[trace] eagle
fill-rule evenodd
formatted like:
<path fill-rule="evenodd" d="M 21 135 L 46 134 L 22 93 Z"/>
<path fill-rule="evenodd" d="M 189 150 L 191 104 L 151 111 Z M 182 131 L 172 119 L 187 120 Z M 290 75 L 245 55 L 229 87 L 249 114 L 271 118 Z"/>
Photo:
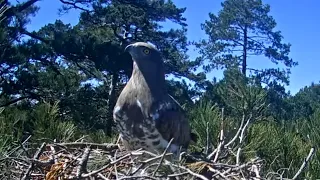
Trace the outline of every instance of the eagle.
<path fill-rule="evenodd" d="M 133 69 L 131 77 L 121 92 L 113 109 L 113 118 L 120 135 L 121 142 L 127 150 L 135 150 L 141 148 L 150 152 L 160 153 L 168 147 L 167 152 L 177 155 L 182 151 L 186 151 L 191 141 L 194 137 L 184 111 L 180 104 L 168 93 L 166 86 L 164 64 L 160 51 L 150 44 L 143 42 L 136 42 L 125 47 L 125 51 L 131 55 L 133 62 Z"/>

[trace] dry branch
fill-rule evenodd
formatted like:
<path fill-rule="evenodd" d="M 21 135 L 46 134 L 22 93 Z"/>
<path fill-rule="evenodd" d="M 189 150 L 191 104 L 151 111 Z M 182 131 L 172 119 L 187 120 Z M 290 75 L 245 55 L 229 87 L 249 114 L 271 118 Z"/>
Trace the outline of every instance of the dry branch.
<path fill-rule="evenodd" d="M 312 157 L 315 153 L 315 149 L 316 148 L 312 147 L 309 152 L 308 156 L 307 156 L 299 169 L 295 175 L 292 179 L 293 180 L 297 179 L 297 178 L 302 172 L 306 167 L 308 162 L 310 161 Z"/>
<path fill-rule="evenodd" d="M 20 179 L 24 180 L 28 178 L 31 171 L 34 165 L 34 164 L 35 163 L 31 162 L 23 177 Z M 39 149 L 35 154 L 33 159 L 36 160 L 39 158 L 45 146 L 45 143 L 43 143 Z"/>
<path fill-rule="evenodd" d="M 105 144 L 89 143 L 77 142 L 74 142 L 70 143 L 58 143 L 50 144 L 50 146 L 66 147 L 69 148 L 85 148 L 89 146 L 92 149 L 100 149 L 106 151 L 110 151 L 119 149 L 119 145 L 117 144 L 108 144 L 110 143 Z"/>

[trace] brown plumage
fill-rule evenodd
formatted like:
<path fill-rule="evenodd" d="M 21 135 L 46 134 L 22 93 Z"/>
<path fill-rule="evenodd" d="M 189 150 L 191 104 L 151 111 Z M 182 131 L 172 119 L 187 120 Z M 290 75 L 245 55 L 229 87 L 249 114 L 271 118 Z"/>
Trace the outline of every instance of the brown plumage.
<path fill-rule="evenodd" d="M 162 152 L 167 146 L 169 141 L 173 138 L 172 146 L 170 146 L 169 151 L 173 153 L 179 153 L 179 147 L 186 149 L 190 142 L 190 136 L 191 132 L 188 120 L 186 119 L 184 111 L 181 107 L 168 93 L 165 84 L 164 64 L 160 52 L 152 46 L 146 43 L 141 42 L 137 42 L 126 47 L 126 51 L 129 52 L 133 60 L 133 71 L 130 79 L 120 95 L 115 106 L 113 114 L 114 120 L 121 135 L 123 143 L 127 149 L 132 150 L 140 148 L 155 152 Z"/>

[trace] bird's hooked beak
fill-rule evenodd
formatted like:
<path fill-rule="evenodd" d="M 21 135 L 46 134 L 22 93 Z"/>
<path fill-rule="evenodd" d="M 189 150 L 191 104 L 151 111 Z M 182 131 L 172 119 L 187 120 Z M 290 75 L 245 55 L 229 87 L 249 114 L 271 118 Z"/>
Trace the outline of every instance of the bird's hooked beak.
<path fill-rule="evenodd" d="M 137 60 L 138 58 L 139 60 L 139 56 L 136 51 L 136 46 L 134 44 L 130 44 L 126 46 L 124 50 L 125 52 L 129 53 L 132 58 L 132 60 L 136 62 Z"/>
<path fill-rule="evenodd" d="M 133 48 L 133 44 L 130 44 L 126 46 L 124 50 L 126 52 L 130 53 L 131 54 Z"/>

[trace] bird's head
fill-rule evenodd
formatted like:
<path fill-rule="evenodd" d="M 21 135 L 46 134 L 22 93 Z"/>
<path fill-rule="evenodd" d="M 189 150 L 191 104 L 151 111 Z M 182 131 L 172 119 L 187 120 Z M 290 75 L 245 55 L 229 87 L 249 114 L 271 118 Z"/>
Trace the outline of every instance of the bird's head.
<path fill-rule="evenodd" d="M 126 46 L 125 51 L 126 52 L 128 52 L 131 56 L 133 60 L 134 61 L 139 65 L 143 63 L 145 64 L 156 63 L 162 63 L 162 59 L 159 51 L 153 46 L 147 43 L 143 42 L 137 42 Z"/>

